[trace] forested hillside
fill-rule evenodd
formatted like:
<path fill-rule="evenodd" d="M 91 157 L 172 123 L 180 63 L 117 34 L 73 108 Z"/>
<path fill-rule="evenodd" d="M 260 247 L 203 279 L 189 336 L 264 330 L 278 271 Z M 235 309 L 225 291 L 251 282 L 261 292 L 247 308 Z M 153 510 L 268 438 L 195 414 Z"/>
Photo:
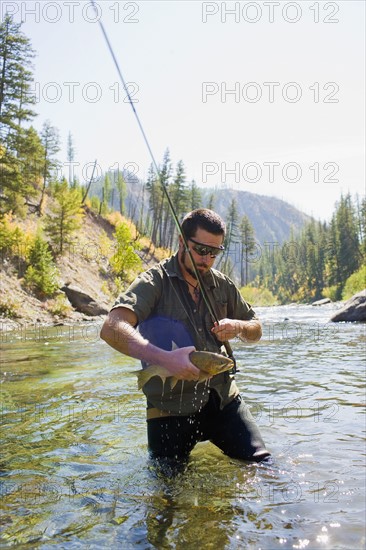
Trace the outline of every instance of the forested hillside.
<path fill-rule="evenodd" d="M 300 301 L 305 302 L 324 297 L 328 297 L 333 301 L 350 298 L 353 294 L 366 287 L 366 202 L 364 197 L 361 201 L 357 196 L 353 201 L 351 195 L 341 196 L 337 203 L 330 223 L 322 223 L 313 220 L 306 224 L 299 236 L 291 238 L 281 246 L 277 246 L 264 252 L 259 263 L 255 284 L 268 289 L 283 303 L 291 301 Z"/>

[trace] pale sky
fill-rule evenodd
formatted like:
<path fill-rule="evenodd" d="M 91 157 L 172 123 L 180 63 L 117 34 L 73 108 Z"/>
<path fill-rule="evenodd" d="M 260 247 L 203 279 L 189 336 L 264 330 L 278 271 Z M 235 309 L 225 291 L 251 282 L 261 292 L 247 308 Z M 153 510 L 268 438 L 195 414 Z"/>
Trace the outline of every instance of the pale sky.
<path fill-rule="evenodd" d="M 152 1 L 140 2 L 99 1 L 97 15 L 89 1 L 3 1 L 0 6 L 1 16 L 12 11 L 16 22 L 24 21 L 23 32 L 29 37 L 36 52 L 35 71 L 38 116 L 33 123 L 39 131 L 46 118 L 59 129 L 63 147 L 58 159 L 66 163 L 66 146 L 68 131 L 72 133 L 76 150 L 77 173 L 83 183 L 95 158 L 103 171 L 113 167 L 128 167 L 142 179 L 146 177 L 150 159 L 97 21 L 100 17 L 108 34 L 138 112 L 156 158 L 160 162 L 168 146 L 174 164 L 183 159 L 188 180 L 195 179 L 199 185 L 231 187 L 281 198 L 317 218 L 328 220 L 342 192 L 365 194 L 364 147 L 365 122 L 364 101 L 365 2 L 361 1 L 310 2 L 253 1 L 249 2 Z"/>

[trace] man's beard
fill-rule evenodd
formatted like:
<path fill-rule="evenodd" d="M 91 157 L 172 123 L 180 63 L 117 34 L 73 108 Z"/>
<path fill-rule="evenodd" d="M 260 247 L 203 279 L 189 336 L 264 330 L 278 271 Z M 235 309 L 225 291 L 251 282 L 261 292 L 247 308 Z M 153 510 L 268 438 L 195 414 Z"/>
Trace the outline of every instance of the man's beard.
<path fill-rule="evenodd" d="M 187 254 L 185 249 L 183 249 L 182 252 L 181 257 L 181 261 L 185 269 L 193 279 L 197 280 L 197 277 L 195 272 L 193 268 L 187 266 L 185 262 L 186 256 L 191 262 L 189 255 Z M 197 271 L 199 267 L 196 263 Z M 205 270 L 206 273 L 207 269 L 207 267 Z M 204 267 L 206 266 L 202 266 L 200 267 Z"/>

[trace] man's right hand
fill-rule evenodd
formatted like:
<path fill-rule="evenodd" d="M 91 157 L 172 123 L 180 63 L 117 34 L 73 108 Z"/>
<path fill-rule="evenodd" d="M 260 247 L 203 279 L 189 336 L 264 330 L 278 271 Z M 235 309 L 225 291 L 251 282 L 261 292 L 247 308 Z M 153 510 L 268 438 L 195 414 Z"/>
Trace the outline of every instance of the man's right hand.
<path fill-rule="evenodd" d="M 171 372 L 173 376 L 180 380 L 184 380 L 197 381 L 199 378 L 200 370 L 191 363 L 189 356 L 190 352 L 195 351 L 195 346 L 187 346 L 189 347 L 178 348 L 168 352 L 163 364 L 161 364 Z"/>

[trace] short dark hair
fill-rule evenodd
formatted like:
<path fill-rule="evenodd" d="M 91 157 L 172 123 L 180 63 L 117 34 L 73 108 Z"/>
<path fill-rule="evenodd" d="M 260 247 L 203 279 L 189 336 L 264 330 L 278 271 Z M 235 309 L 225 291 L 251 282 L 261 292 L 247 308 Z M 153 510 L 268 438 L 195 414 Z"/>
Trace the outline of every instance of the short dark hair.
<path fill-rule="evenodd" d="M 210 209 L 200 208 L 192 211 L 184 216 L 181 226 L 184 234 L 187 239 L 194 237 L 198 228 L 204 229 L 210 233 L 217 235 L 221 235 L 225 236 L 226 230 L 226 224 L 219 215 Z"/>

